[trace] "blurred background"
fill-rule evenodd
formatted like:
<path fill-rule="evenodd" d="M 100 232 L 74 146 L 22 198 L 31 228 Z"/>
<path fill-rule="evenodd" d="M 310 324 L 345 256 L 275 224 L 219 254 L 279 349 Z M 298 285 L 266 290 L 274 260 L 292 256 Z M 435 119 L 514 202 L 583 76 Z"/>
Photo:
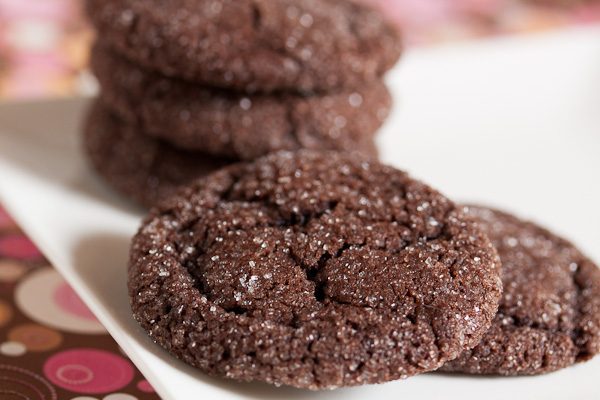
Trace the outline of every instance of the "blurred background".
<path fill-rule="evenodd" d="M 95 90 L 94 80 L 86 72 L 88 49 L 93 39 L 93 32 L 86 22 L 83 13 L 84 0 L 0 0 L 0 100 L 16 100 L 88 94 Z M 600 0 L 358 0 L 381 10 L 403 31 L 407 46 L 424 46 L 447 42 L 510 34 L 525 34 L 600 21 Z"/>

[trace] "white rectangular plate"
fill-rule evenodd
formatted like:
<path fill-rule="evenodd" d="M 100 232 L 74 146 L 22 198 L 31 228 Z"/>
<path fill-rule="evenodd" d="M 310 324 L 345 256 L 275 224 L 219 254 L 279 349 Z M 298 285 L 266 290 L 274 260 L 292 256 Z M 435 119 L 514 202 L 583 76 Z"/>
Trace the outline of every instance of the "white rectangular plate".
<path fill-rule="evenodd" d="M 600 26 L 544 35 L 492 40 L 410 51 L 388 78 L 397 104 L 379 138 L 382 160 L 404 169 L 457 200 L 491 205 L 539 222 L 574 242 L 597 263 L 600 259 Z M 533 377 L 503 378 L 440 374 L 428 374 L 397 382 L 326 392 L 314 392 L 259 384 L 242 384 L 209 377 L 180 362 L 152 343 L 131 317 L 126 293 L 125 274 L 129 240 L 136 230 L 143 212 L 117 197 L 89 171 L 79 148 L 78 129 L 87 100 L 75 100 L 0 105 L 0 200 L 84 300 L 164 399 L 208 398 L 231 399 L 249 398 L 348 399 L 378 398 L 461 399 L 600 398 L 600 358 L 549 375 Z"/>

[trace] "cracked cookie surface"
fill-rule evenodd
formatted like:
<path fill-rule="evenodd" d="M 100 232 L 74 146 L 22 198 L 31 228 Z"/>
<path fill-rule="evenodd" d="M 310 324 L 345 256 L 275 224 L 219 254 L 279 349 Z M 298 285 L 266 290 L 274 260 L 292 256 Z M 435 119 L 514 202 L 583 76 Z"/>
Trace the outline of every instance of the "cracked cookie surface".
<path fill-rule="evenodd" d="M 153 0 L 87 0 L 87 13 L 102 38 L 133 61 L 145 67 L 157 70 L 168 76 L 175 76 L 210 85 L 252 91 L 294 90 L 303 92 L 329 90 L 345 86 L 352 86 L 376 79 L 393 66 L 400 56 L 401 48 L 398 34 L 377 12 L 345 0 Z"/>
<path fill-rule="evenodd" d="M 489 240 L 461 210 L 436 191 L 397 170 L 374 161 L 336 152 L 276 152 L 250 163 L 232 165 L 195 182 L 153 208 L 132 241 L 128 280 L 132 311 L 150 337 L 180 359 L 208 373 L 242 381 L 255 380 L 315 389 L 385 382 L 432 370 L 477 344 L 495 314 L 500 293 L 499 259 Z"/>
<path fill-rule="evenodd" d="M 588 360 L 600 351 L 600 270 L 569 242 L 532 223 L 524 221 L 500 211 L 470 206 L 468 213 L 477 220 L 497 249 L 502 261 L 502 279 L 504 289 L 497 314 L 490 329 L 476 347 L 463 353 L 457 360 L 448 363 L 440 370 L 487 374 L 522 375 L 546 373 L 560 369 L 577 362 Z"/>
<path fill-rule="evenodd" d="M 91 107 L 83 128 L 83 146 L 94 169 L 109 185 L 130 199 L 147 207 L 151 207 L 160 199 L 172 194 L 177 187 L 234 162 L 228 159 L 210 156 L 202 153 L 180 150 L 159 139 L 145 136 L 137 126 L 127 123 L 104 107 L 100 102 L 96 101 Z"/>
<path fill-rule="evenodd" d="M 318 95 L 283 94 L 253 95 L 212 88 L 169 78 L 140 68 L 108 49 L 106 45 L 98 44 L 93 49 L 91 60 L 92 67 L 102 86 L 102 100 L 106 107 L 119 114 L 131 124 L 136 124 L 146 134 L 159 137 L 180 148 L 238 159 L 254 159 L 273 151 L 306 149 L 354 151 L 376 158 L 377 152 L 374 140 L 374 135 L 388 115 L 392 100 L 386 87 L 379 79 L 356 89 L 346 89 L 333 93 Z"/>

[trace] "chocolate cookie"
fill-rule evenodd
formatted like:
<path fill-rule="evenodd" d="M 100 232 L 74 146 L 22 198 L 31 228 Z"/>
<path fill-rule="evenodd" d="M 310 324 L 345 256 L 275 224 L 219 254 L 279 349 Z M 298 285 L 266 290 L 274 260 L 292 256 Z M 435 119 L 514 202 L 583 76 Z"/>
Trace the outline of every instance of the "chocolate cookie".
<path fill-rule="evenodd" d="M 107 107 L 119 113 L 131 123 L 137 124 L 145 133 L 160 137 L 181 148 L 240 159 L 254 159 L 273 151 L 306 148 L 327 150 L 356 151 L 375 157 L 377 152 L 373 136 L 387 116 L 391 105 L 391 97 L 385 85 L 379 80 L 355 90 L 344 90 L 336 94 L 316 95 L 281 94 L 259 95 L 247 95 L 167 78 L 159 74 L 145 71 L 109 50 L 105 45 L 97 44 L 92 53 L 92 67 L 102 86 L 102 97 Z"/>
<path fill-rule="evenodd" d="M 200 179 L 159 204 L 147 217 L 132 242 L 128 281 L 129 292 L 133 314 L 152 338 L 178 358 L 208 373 L 242 381 L 256 380 L 313 389 L 383 382 L 432 370 L 478 343 L 496 312 L 501 290 L 498 255 L 485 235 L 453 203 L 429 187 L 392 168 L 345 153 L 300 151 L 272 153 L 251 163 L 237 164 Z"/>
<path fill-rule="evenodd" d="M 136 63 L 164 74 L 211 85 L 253 91 L 294 90 L 299 91 L 316 91 L 356 85 L 377 79 L 397 61 L 401 52 L 399 35 L 378 13 L 366 7 L 344 0 L 232 0 L 87 0 L 87 12 L 102 39 Z"/>
<path fill-rule="evenodd" d="M 159 199 L 169 195 L 181 185 L 233 162 L 226 159 L 213 157 L 200 153 L 180 150 L 160 140 L 143 135 L 135 126 L 124 123 L 119 117 L 106 110 L 97 101 L 93 106 L 85 123 L 84 130 L 84 147 L 93 166 L 106 182 L 120 192 L 136 202 L 150 207 Z"/>
<path fill-rule="evenodd" d="M 568 242 L 529 222 L 525 222 L 503 212 L 476 207 L 468 207 L 469 214 L 477 219 L 498 250 L 502 261 L 502 278 L 504 289 L 498 312 L 489 331 L 475 348 L 465 352 L 456 360 L 446 364 L 441 370 L 486 374 L 521 375 L 551 372 L 578 362 L 588 360 L 600 351 L 600 270 Z"/>

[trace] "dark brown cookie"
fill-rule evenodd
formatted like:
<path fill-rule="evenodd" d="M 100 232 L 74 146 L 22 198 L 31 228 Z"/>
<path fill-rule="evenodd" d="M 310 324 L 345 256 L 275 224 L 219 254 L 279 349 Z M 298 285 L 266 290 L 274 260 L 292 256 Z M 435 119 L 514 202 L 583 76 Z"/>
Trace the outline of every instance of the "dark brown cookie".
<path fill-rule="evenodd" d="M 169 0 L 87 0 L 87 13 L 99 32 L 99 36 L 120 52 L 142 66 L 160 71 L 164 74 L 211 85 L 253 91 L 293 90 L 302 91 L 319 91 L 348 86 L 355 86 L 378 78 L 398 60 L 401 50 L 398 34 L 377 12 L 345 0 Z"/>
<path fill-rule="evenodd" d="M 226 159 L 213 157 L 200 153 L 180 150 L 160 140 L 145 136 L 133 125 L 126 124 L 117 116 L 106 110 L 100 103 L 95 102 L 84 125 L 84 147 L 93 166 L 105 181 L 120 192 L 136 202 L 149 207 L 159 199 L 169 195 L 181 185 L 233 162 Z"/>
<path fill-rule="evenodd" d="M 145 133 L 160 137 L 181 148 L 240 159 L 254 159 L 273 151 L 307 148 L 325 150 L 358 151 L 376 158 L 377 152 L 373 136 L 388 115 L 391 104 L 391 97 L 385 85 L 379 80 L 355 90 L 345 90 L 336 94 L 318 95 L 279 94 L 261 95 L 247 95 L 167 78 L 141 69 L 112 52 L 105 45 L 97 44 L 92 53 L 92 67 L 102 86 L 102 97 L 106 105 L 140 127 Z"/>
<path fill-rule="evenodd" d="M 504 289 L 498 312 L 490 329 L 480 344 L 473 349 L 465 352 L 456 360 L 446 364 L 441 370 L 488 374 L 516 375 L 536 374 L 554 371 L 578 362 L 587 360 L 600 351 L 600 270 L 570 243 L 529 222 L 525 222 L 503 212 L 476 207 L 469 207 L 469 214 L 477 219 L 498 250 L 502 261 L 502 278 Z"/>
<path fill-rule="evenodd" d="M 392 168 L 345 153 L 276 152 L 250 163 L 228 167 L 188 186 L 153 209 L 132 241 L 128 283 L 133 314 L 152 338 L 176 356 L 208 373 L 242 381 L 256 380 L 313 389 L 330 388 L 388 381 L 432 370 L 478 343 L 496 312 L 501 286 L 497 253 L 485 235 L 453 203 L 429 187 Z"/>

